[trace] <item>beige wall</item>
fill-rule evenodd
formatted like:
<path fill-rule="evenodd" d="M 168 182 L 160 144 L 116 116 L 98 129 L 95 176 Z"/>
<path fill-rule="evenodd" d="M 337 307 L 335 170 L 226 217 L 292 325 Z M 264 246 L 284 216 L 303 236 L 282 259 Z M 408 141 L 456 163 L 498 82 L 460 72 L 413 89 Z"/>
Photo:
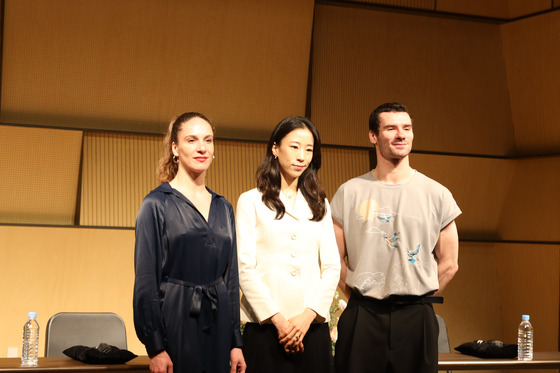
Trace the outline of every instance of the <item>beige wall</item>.
<path fill-rule="evenodd" d="M 266 139 L 275 124 L 285 115 L 308 113 L 319 128 L 325 145 L 320 177 L 330 198 L 342 182 L 369 170 L 367 119 L 372 108 L 383 101 L 398 100 L 409 106 L 415 119 L 415 153 L 411 155 L 412 166 L 449 187 L 464 212 L 457 220 L 461 240 L 460 271 L 446 291 L 446 302 L 435 310 L 447 319 L 452 346 L 475 339 L 499 339 L 513 344 L 520 313 L 530 313 L 536 327 L 536 350 L 558 349 L 560 246 L 560 141 L 558 104 L 560 77 L 556 65 L 560 54 L 559 11 L 507 24 L 502 24 L 383 11 L 376 8 L 315 4 L 311 1 L 222 1 L 209 10 L 206 2 L 167 1 L 163 7 L 148 1 L 84 1 L 79 8 L 73 0 L 37 1 L 6 0 L 0 112 L 1 121 L 42 126 L 36 127 L 0 125 L 0 225 L 0 242 L 0 280 L 5 307 L 0 308 L 0 357 L 6 356 L 8 347 L 21 347 L 21 330 L 27 311 L 37 310 L 43 330 L 51 314 L 62 311 L 114 311 L 125 319 L 131 351 L 145 353 L 133 332 L 131 303 L 134 218 L 144 195 L 157 184 L 155 170 L 162 133 L 172 116 L 194 109 L 209 115 L 217 127 L 216 157 L 207 178 L 208 185 L 234 203 L 241 192 L 254 187 L 255 170 L 264 155 L 265 143 L 250 141 Z M 514 17 L 514 12 L 527 12 L 518 1 L 494 1 L 478 8 L 483 16 Z M 25 291 L 19 264 L 30 254 L 36 257 L 28 276 L 40 296 L 35 300 Z M 437 3 L 456 12 L 461 3 L 448 0 Z M 399 1 L 406 5 L 429 9 L 429 2 Z M 68 227 L 41 227 L 36 224 L 61 225 Z"/>

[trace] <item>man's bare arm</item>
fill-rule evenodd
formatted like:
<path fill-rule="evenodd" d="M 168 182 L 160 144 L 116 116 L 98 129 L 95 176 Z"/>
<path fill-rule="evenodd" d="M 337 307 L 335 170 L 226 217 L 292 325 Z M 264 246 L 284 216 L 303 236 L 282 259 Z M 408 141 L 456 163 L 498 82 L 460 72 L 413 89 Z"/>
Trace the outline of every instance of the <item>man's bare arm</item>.
<path fill-rule="evenodd" d="M 344 295 L 349 299 L 351 294 L 351 289 L 346 283 L 347 265 L 346 261 L 347 253 L 344 232 L 343 226 L 335 219 L 333 219 L 335 235 L 339 251 L 341 265 L 340 278 L 338 286 Z"/>
<path fill-rule="evenodd" d="M 454 276 L 458 270 L 458 255 L 459 247 L 457 227 L 454 221 L 441 230 L 439 238 L 435 248 L 435 254 L 437 261 L 439 288 L 435 295 L 440 295 Z"/>

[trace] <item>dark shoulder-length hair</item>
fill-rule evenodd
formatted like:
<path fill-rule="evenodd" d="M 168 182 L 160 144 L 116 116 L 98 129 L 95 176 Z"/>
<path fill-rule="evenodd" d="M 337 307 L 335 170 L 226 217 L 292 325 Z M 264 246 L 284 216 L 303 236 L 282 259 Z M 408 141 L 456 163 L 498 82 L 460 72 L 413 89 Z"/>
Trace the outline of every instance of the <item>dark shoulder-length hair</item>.
<path fill-rule="evenodd" d="M 281 219 L 285 213 L 285 207 L 280 199 L 279 195 L 281 187 L 281 176 L 279 163 L 272 152 L 273 144 L 279 146 L 284 137 L 296 129 L 308 129 L 311 133 L 314 140 L 312 161 L 307 168 L 298 179 L 298 188 L 306 200 L 313 214 L 311 221 L 318 221 L 322 220 L 326 213 L 326 206 L 325 202 L 326 194 L 319 183 L 317 173 L 321 166 L 321 140 L 317 129 L 313 123 L 307 118 L 296 116 L 292 116 L 282 120 L 275 128 L 272 133 L 268 143 L 265 157 L 258 169 L 256 174 L 257 184 L 257 188 L 262 194 L 262 201 L 267 207 L 276 212 L 276 219 Z"/>
<path fill-rule="evenodd" d="M 172 146 L 173 143 L 178 144 L 178 136 L 183 124 L 194 118 L 201 118 L 210 124 L 210 125 L 214 133 L 214 127 L 211 121 L 207 117 L 200 113 L 196 112 L 186 112 L 171 120 L 162 143 L 162 152 L 158 163 L 157 174 L 161 183 L 168 182 L 174 179 L 178 171 L 178 162 L 175 162 L 173 157 Z"/>

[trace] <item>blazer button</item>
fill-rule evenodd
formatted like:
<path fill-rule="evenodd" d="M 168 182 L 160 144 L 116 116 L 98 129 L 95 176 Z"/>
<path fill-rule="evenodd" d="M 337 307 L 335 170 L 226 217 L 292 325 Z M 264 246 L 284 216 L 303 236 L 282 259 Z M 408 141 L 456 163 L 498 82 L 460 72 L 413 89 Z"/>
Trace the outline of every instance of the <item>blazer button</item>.
<path fill-rule="evenodd" d="M 291 237 L 292 240 L 296 240 L 297 237 L 296 234 L 292 234 Z"/>

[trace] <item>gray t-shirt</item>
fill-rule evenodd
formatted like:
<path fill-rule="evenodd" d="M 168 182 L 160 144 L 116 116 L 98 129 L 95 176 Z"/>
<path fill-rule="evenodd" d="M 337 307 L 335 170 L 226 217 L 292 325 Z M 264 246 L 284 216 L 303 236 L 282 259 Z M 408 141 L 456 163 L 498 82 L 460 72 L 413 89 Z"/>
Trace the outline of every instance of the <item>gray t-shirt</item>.
<path fill-rule="evenodd" d="M 346 282 L 349 286 L 372 298 L 383 299 L 391 295 L 422 295 L 435 291 L 439 288 L 436 259 L 433 252 L 439 237 L 440 231 L 460 215 L 461 211 L 447 188 L 419 172 L 415 172 L 412 177 L 400 184 L 385 184 L 375 179 L 371 171 L 342 184 L 333 198 L 331 205 L 333 218 L 343 225 L 348 255 L 348 268 Z"/>

